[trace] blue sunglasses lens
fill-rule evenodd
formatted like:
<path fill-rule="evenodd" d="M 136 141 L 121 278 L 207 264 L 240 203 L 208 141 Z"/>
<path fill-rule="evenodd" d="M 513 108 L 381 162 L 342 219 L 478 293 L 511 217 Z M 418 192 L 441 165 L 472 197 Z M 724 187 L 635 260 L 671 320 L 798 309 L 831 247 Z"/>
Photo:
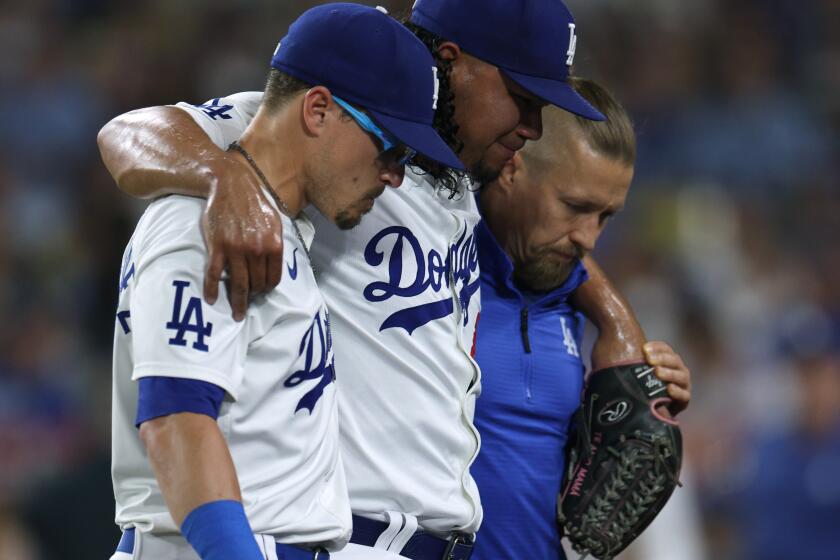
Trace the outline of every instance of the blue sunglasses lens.
<path fill-rule="evenodd" d="M 361 128 L 379 138 L 383 145 L 383 153 L 395 148 L 399 148 L 401 144 L 397 139 L 377 126 L 368 115 L 360 111 L 345 101 L 334 95 L 333 100 L 350 114 Z M 406 146 L 402 145 L 401 149 L 405 152 L 397 158 L 398 165 L 405 165 L 416 155 L 416 151 Z"/>

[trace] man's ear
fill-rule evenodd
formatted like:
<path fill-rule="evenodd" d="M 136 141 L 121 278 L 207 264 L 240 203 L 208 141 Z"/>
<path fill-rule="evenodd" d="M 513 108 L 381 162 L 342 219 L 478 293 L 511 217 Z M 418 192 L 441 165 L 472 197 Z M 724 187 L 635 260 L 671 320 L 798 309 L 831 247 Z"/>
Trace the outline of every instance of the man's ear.
<path fill-rule="evenodd" d="M 453 61 L 460 57 L 461 53 L 460 47 L 456 43 L 449 41 L 442 41 L 437 48 L 437 52 L 441 59 L 449 61 Z"/>
<path fill-rule="evenodd" d="M 325 86 L 315 86 L 307 91 L 303 96 L 302 109 L 302 124 L 307 135 L 314 136 L 320 136 L 323 132 L 326 125 L 327 116 L 330 111 L 338 109 L 337 105 L 333 100 L 330 92 Z"/>
<path fill-rule="evenodd" d="M 524 176 L 524 161 L 518 150 L 504 165 L 497 180 L 500 186 L 507 190 L 517 188 L 522 181 Z"/>

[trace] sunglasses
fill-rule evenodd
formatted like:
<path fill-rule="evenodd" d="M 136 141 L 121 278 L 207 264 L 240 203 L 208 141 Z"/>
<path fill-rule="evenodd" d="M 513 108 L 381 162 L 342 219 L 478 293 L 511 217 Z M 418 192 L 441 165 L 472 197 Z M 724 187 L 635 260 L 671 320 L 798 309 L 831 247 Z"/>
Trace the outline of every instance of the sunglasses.
<path fill-rule="evenodd" d="M 333 100 L 346 111 L 350 114 L 350 115 L 362 129 L 378 138 L 382 142 L 383 148 L 383 154 L 391 149 L 396 151 L 393 155 L 399 165 L 404 165 L 410 162 L 416 154 L 416 151 L 402 143 L 392 135 L 375 124 L 369 116 L 333 94 Z"/>

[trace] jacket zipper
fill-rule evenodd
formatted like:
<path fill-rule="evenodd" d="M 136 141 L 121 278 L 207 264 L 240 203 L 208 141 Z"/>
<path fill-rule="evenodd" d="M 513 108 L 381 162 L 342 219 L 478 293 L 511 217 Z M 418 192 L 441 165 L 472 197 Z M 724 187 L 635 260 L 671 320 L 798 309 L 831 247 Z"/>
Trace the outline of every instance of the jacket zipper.
<path fill-rule="evenodd" d="M 531 347 L 528 332 L 528 308 L 526 307 L 521 310 L 521 317 L 520 330 L 523 344 L 525 352 L 529 354 L 531 353 Z"/>

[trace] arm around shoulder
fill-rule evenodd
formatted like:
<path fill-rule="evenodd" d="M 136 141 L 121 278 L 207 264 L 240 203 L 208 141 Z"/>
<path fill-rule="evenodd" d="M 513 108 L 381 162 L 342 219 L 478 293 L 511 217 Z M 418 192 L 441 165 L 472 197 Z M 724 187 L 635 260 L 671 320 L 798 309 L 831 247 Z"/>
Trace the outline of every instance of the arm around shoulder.
<path fill-rule="evenodd" d="M 135 197 L 152 198 L 170 194 L 180 194 L 209 199 L 202 224 L 209 255 L 205 285 L 205 297 L 211 304 L 218 298 L 218 287 L 225 269 L 230 273 L 230 296 L 235 316 L 241 320 L 247 308 L 249 295 L 270 291 L 280 282 L 282 271 L 282 222 L 278 211 L 273 207 L 258 180 L 246 163 L 220 147 L 232 130 L 223 131 L 210 124 L 206 130 L 184 109 L 172 105 L 137 110 L 118 116 L 105 125 L 98 134 L 98 142 L 103 162 L 121 190 Z M 207 129 L 217 136 L 217 142 L 207 134 Z"/>
<path fill-rule="evenodd" d="M 186 111 L 174 106 L 160 106 L 136 110 L 117 116 L 105 125 L 98 134 L 97 141 L 104 164 L 121 189 L 130 195 L 141 198 L 151 198 L 174 193 L 207 198 L 220 172 L 231 159 L 227 153 L 212 142 L 205 132 Z"/>

